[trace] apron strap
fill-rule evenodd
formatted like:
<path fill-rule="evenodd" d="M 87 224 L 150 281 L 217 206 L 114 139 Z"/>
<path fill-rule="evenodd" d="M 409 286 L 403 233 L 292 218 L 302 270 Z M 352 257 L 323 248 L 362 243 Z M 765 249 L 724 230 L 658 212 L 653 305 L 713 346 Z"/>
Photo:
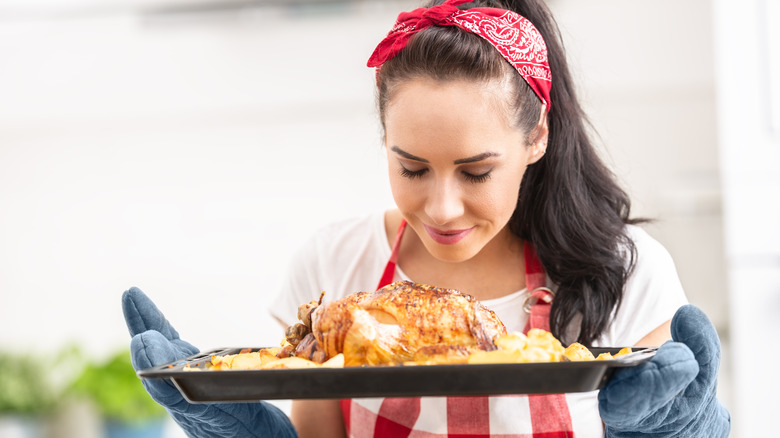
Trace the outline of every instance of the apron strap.
<path fill-rule="evenodd" d="M 530 329 L 535 328 L 550 331 L 550 310 L 553 297 L 553 292 L 546 285 L 546 274 L 533 245 L 525 240 L 524 247 L 524 252 L 526 276 L 526 290 L 530 292 L 524 305 L 524 310 L 529 313 L 529 318 L 524 330 L 526 334 Z M 528 398 L 531 420 L 534 432 L 533 436 L 556 437 L 574 437 L 572 421 L 565 394 L 529 394 Z M 556 431 L 550 434 L 538 433 L 535 431 Z"/>
<path fill-rule="evenodd" d="M 393 283 L 400 245 L 407 223 L 405 219 L 402 219 L 397 232 L 393 246 L 391 251 L 391 255 L 387 263 L 382 276 L 378 284 L 377 289 L 379 289 L 392 283 Z"/>

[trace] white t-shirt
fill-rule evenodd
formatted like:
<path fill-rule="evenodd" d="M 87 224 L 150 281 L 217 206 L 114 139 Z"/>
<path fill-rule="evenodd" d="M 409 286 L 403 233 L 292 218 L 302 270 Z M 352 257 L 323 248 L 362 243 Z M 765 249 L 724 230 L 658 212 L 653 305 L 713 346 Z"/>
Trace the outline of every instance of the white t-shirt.
<path fill-rule="evenodd" d="M 375 290 L 391 253 L 385 232 L 384 211 L 369 215 L 333 223 L 322 228 L 294 256 L 281 291 L 271 307 L 273 315 L 289 325 L 297 322 L 297 309 L 299 305 L 319 298 L 321 292 L 326 291 L 324 301 L 333 301 L 355 292 Z M 636 245 L 637 253 L 635 268 L 628 279 L 620 308 L 613 316 L 611 323 L 593 346 L 632 346 L 656 328 L 673 317 L 676 310 L 687 302 L 672 259 L 667 250 L 638 226 L 628 226 L 629 235 Z M 604 434 L 598 412 L 597 391 L 566 395 L 576 436 L 581 437 L 600 437 Z M 526 294 L 524 290 L 496 299 L 481 302 L 494 311 L 510 331 L 522 331 L 528 316 L 522 309 Z M 509 415 L 495 417 L 506 418 L 508 423 L 517 421 L 518 413 L 525 410 L 504 406 Z M 380 405 L 376 399 L 359 399 L 369 409 Z M 412 280 L 397 267 L 395 279 Z M 522 397 L 508 398 L 522 403 Z M 491 414 L 491 430 L 495 420 Z"/>

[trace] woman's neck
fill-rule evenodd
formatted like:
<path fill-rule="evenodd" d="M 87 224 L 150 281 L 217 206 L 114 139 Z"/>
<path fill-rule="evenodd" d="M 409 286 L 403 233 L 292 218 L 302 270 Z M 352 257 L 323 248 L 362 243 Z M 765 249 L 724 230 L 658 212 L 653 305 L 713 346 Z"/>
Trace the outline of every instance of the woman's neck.
<path fill-rule="evenodd" d="M 495 299 L 525 288 L 525 274 L 522 241 L 506 228 L 494 238 L 476 256 L 461 262 L 450 262 L 437 259 L 430 254 L 419 237 L 411 227 L 407 227 L 402 240 L 398 260 L 398 267 L 413 281 L 458 290 L 471 295 L 480 300 Z M 393 244 L 401 219 L 400 213 L 395 210 L 387 213 L 385 217 L 385 224 L 389 245 Z"/>

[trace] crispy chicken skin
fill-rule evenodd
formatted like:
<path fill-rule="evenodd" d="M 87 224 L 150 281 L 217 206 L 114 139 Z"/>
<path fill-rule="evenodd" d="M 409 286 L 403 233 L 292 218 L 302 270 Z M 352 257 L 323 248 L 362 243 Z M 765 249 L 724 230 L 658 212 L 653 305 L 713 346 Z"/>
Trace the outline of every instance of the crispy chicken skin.
<path fill-rule="evenodd" d="M 506 334 L 506 328 L 496 315 L 471 296 L 453 290 L 418 284 L 402 280 L 372 292 L 358 292 L 336 301 L 323 304 L 311 313 L 311 329 L 315 342 L 309 342 L 294 355 L 322 361 L 342 352 L 347 366 L 396 364 L 413 361 L 424 362 L 436 361 L 437 356 L 465 356 L 467 352 L 479 350 L 488 351 L 496 349 L 494 340 L 497 336 Z"/>

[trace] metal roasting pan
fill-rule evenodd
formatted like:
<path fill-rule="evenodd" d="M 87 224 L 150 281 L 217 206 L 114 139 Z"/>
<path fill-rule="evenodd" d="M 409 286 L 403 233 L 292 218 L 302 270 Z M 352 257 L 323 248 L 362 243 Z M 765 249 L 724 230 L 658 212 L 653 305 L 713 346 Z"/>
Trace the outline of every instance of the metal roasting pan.
<path fill-rule="evenodd" d="M 533 394 L 583 392 L 602 388 L 618 368 L 636 366 L 651 359 L 656 348 L 634 348 L 634 353 L 613 360 L 577 362 L 434 365 L 248 370 L 205 370 L 213 355 L 237 354 L 247 348 L 220 348 L 196 354 L 180 361 L 139 371 L 137 375 L 143 379 L 170 379 L 188 401 L 193 403 L 216 402 L 240 402 L 277 399 L 329 399 L 377 397 L 465 396 L 511 394 Z M 621 348 L 590 348 L 595 356 L 604 352 L 617 353 Z M 205 369 L 200 371 L 183 371 L 186 366 Z"/>

